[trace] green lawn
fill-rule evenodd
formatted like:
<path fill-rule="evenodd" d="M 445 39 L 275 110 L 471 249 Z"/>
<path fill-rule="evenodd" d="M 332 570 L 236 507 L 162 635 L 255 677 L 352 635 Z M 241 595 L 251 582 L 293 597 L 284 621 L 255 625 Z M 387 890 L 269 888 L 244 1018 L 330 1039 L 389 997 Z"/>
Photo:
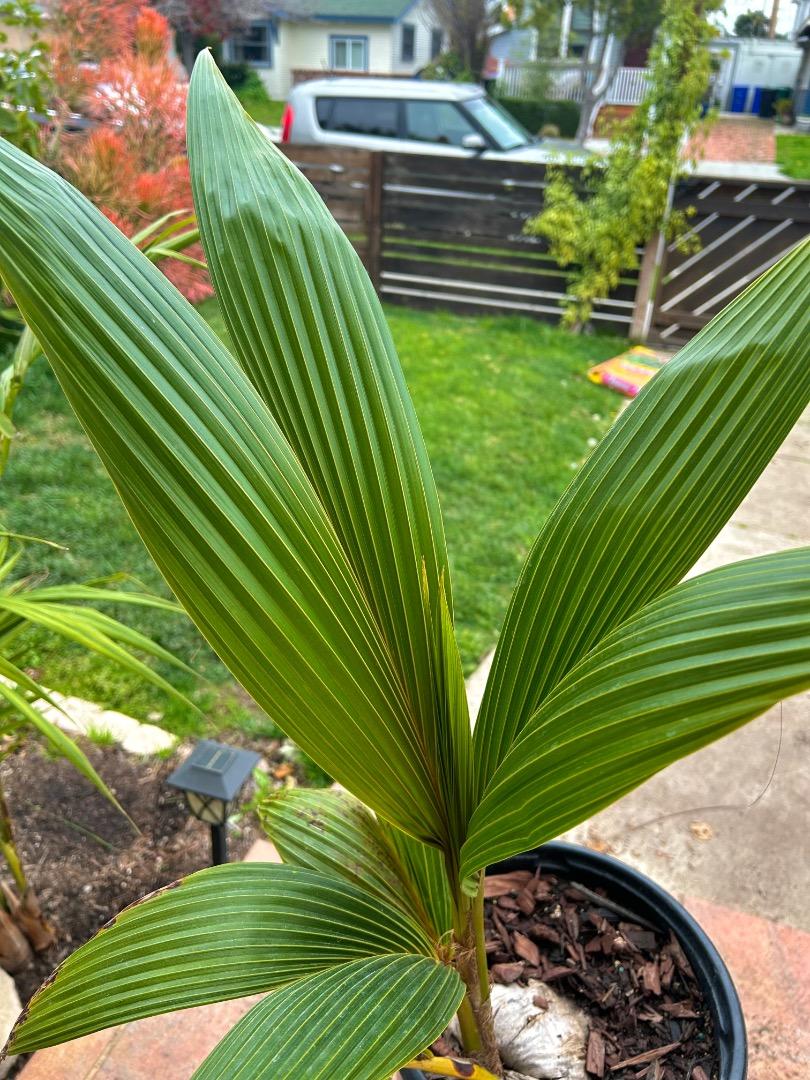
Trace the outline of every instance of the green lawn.
<path fill-rule="evenodd" d="M 585 379 L 586 368 L 621 349 L 622 340 L 598 336 L 577 338 L 542 324 L 515 318 L 473 318 L 388 307 L 387 312 L 430 451 L 444 511 L 451 557 L 458 633 L 466 671 L 494 644 L 510 593 L 532 539 L 577 466 L 608 426 L 621 399 Z M 75 581 L 126 570 L 150 589 L 161 589 L 161 581 L 45 362 L 38 362 L 20 399 L 16 420 L 22 434 L 13 452 L 3 486 L 4 517 L 13 530 L 62 542 L 68 551 L 30 547 L 25 570 L 49 573 L 51 581 Z M 213 733 L 237 727 L 274 735 L 275 727 L 248 702 L 185 618 L 129 609 L 120 613 L 192 664 L 206 679 L 201 684 L 173 675 L 205 712 L 203 723 L 190 709 L 161 700 L 157 691 L 141 685 L 105 663 L 36 635 L 32 640 L 28 664 L 38 668 L 46 685 L 74 692 L 144 718 L 155 710 L 165 712 L 161 723 L 179 734 Z M 214 300 L 200 309 L 214 328 L 224 336 L 223 324 Z"/>
<path fill-rule="evenodd" d="M 246 112 L 257 122 L 270 126 L 280 126 L 284 106 L 284 102 L 275 100 L 270 98 L 258 74 L 252 71 L 244 83 L 234 90 Z"/>
<path fill-rule="evenodd" d="M 810 179 L 810 136 L 802 134 L 777 134 L 776 139 L 776 160 L 784 174 L 795 179 Z"/>

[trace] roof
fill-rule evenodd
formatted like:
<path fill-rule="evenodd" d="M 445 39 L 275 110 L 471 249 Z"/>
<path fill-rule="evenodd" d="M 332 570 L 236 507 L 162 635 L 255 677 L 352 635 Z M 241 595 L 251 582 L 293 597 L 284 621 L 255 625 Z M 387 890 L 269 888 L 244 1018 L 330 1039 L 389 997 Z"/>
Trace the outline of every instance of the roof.
<path fill-rule="evenodd" d="M 333 21 L 372 22 L 394 22 L 400 19 L 413 4 L 413 0 L 287 0 L 278 5 L 280 14 L 287 14 L 293 17 Z"/>
<path fill-rule="evenodd" d="M 307 94 L 327 94 L 337 96 L 424 99 L 436 98 L 443 101 L 460 101 L 485 94 L 482 87 L 476 84 L 414 79 L 361 77 L 331 77 L 298 83 L 292 92 L 297 95 L 303 92 Z"/>

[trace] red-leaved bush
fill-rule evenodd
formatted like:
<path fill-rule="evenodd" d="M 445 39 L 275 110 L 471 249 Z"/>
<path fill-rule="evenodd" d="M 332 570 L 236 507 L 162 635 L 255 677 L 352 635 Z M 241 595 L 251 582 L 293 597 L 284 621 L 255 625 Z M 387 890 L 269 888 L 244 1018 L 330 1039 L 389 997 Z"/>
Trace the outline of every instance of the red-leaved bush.
<path fill-rule="evenodd" d="M 61 99 L 63 120 L 50 144 L 50 163 L 94 202 L 130 237 L 166 213 L 192 208 L 189 172 L 185 152 L 186 81 L 181 68 L 171 55 L 171 29 L 164 16 L 136 0 L 60 0 L 54 14 L 56 83 Z M 213 294 L 206 271 L 168 258 L 158 264 L 169 279 L 193 302 Z M 69 110 L 76 110 L 96 122 L 87 132 L 68 132 L 64 119 Z M 187 254 L 200 258 L 201 250 L 191 248 Z"/>

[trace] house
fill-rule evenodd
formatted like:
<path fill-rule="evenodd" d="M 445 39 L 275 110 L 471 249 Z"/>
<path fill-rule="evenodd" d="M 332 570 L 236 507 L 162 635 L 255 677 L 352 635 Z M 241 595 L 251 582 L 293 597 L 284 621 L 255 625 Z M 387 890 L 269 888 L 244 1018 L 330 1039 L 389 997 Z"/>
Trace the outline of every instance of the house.
<path fill-rule="evenodd" d="M 226 62 L 246 62 L 258 72 L 272 98 L 284 99 L 293 83 L 303 78 L 342 73 L 394 76 L 413 76 L 441 53 L 445 44 L 443 31 L 432 11 L 430 0 L 288 0 L 267 5 L 267 14 L 249 23 L 244 30 L 229 37 L 224 44 L 223 57 Z"/>
<path fill-rule="evenodd" d="M 810 0 L 796 0 L 797 6 L 793 30 L 791 36 L 801 51 L 801 59 L 794 85 L 794 111 L 798 130 L 802 132 L 810 132 Z"/>
<path fill-rule="evenodd" d="M 708 46 L 717 58 L 717 68 L 712 91 L 713 102 L 721 111 L 759 114 L 764 91 L 782 90 L 790 96 L 800 68 L 802 53 L 798 44 L 792 40 L 761 38 L 717 37 Z"/>

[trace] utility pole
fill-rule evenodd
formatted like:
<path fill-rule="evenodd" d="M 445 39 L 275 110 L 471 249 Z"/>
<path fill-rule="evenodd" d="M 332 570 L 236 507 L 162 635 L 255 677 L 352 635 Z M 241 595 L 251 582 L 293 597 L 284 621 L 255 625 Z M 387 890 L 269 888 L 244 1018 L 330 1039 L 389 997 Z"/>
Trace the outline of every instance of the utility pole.
<path fill-rule="evenodd" d="M 768 36 L 772 41 L 775 37 L 779 10 L 779 0 L 773 0 L 770 19 Z"/>

